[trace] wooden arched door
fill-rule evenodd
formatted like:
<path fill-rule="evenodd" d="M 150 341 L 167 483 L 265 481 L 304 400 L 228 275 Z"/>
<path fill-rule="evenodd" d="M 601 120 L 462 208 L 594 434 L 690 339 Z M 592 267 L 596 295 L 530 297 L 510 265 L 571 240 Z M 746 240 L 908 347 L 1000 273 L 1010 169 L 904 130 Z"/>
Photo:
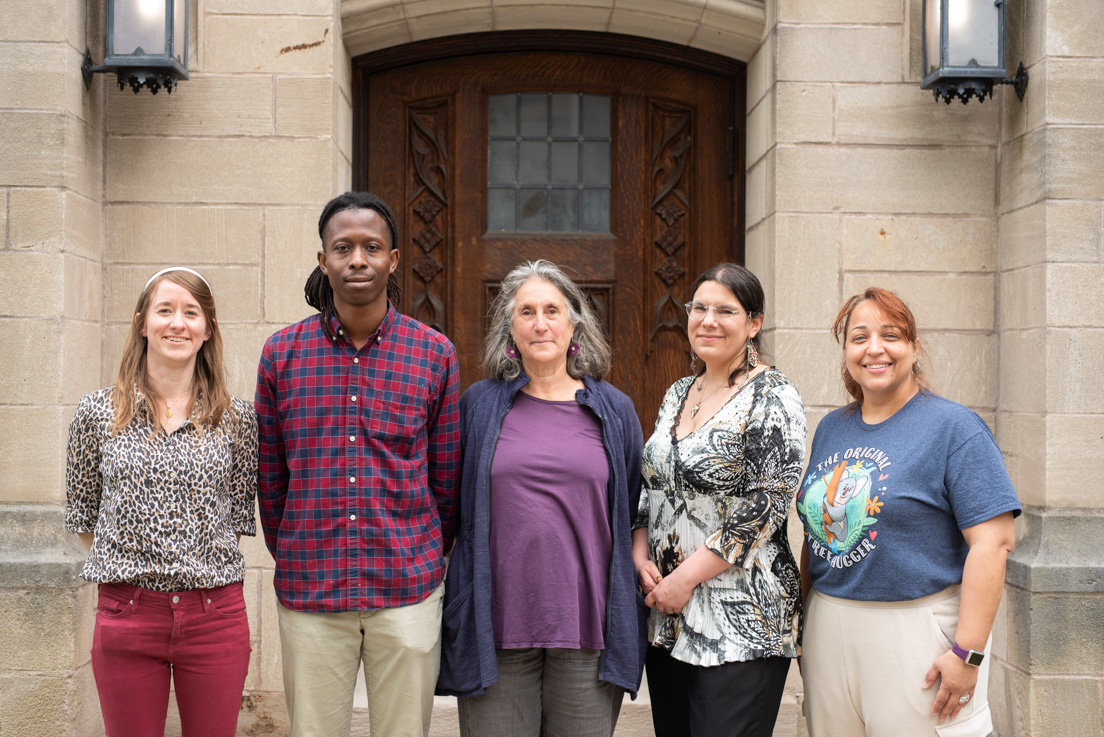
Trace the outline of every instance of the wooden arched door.
<path fill-rule="evenodd" d="M 589 293 L 609 332 L 615 361 L 610 380 L 633 398 L 647 433 L 666 387 L 689 370 L 684 303 L 695 275 L 721 260 L 742 260 L 742 154 L 743 66 L 731 61 L 714 71 L 686 63 L 693 53 L 634 41 L 627 50 L 608 39 L 598 47 L 592 39 L 566 36 L 544 50 L 505 50 L 525 40 L 508 43 L 498 34 L 456 56 L 456 43 L 434 52 L 402 51 L 357 59 L 355 185 L 381 195 L 394 208 L 399 219 L 404 312 L 445 332 L 459 349 L 463 387 L 480 379 L 480 351 L 487 309 L 502 277 L 521 261 L 545 258 L 568 268 Z"/>

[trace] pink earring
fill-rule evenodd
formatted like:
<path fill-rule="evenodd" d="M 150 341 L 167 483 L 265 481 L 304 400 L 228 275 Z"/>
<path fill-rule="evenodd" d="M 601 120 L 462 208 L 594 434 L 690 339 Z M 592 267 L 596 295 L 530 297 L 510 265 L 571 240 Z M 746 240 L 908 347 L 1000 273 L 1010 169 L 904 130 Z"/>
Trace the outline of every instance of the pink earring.
<path fill-rule="evenodd" d="M 516 347 L 517 346 L 507 345 L 505 349 L 505 354 L 508 358 L 515 359 L 519 357 L 519 353 Z"/>
<path fill-rule="evenodd" d="M 580 346 L 578 342 L 572 341 L 570 344 L 568 351 L 568 355 L 573 356 L 577 354 L 580 350 Z"/>

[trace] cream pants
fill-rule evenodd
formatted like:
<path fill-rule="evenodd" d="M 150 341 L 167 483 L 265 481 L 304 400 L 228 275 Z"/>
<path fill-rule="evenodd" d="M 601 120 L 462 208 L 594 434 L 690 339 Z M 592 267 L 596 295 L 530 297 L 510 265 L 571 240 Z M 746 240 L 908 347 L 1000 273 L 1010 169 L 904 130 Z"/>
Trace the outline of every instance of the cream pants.
<path fill-rule="evenodd" d="M 922 688 L 924 678 L 935 659 L 950 649 L 957 623 L 960 598 L 957 585 L 927 597 L 907 602 L 867 602 L 841 599 L 812 591 L 808 597 L 801 663 L 805 691 L 804 709 L 810 737 L 983 737 L 993 730 L 987 698 L 989 644 L 979 674 L 973 697 L 956 718 L 941 725 L 930 713 L 939 687 L 939 680 L 929 689 Z"/>
<path fill-rule="evenodd" d="M 423 602 L 401 607 L 360 612 L 326 613 L 296 612 L 277 605 L 281 638 L 285 695 L 293 737 L 349 737 L 354 693 L 359 667 L 363 664 L 366 679 L 371 733 L 374 737 L 426 737 L 429 732 L 434 690 L 440 666 L 440 640 L 443 585 Z"/>

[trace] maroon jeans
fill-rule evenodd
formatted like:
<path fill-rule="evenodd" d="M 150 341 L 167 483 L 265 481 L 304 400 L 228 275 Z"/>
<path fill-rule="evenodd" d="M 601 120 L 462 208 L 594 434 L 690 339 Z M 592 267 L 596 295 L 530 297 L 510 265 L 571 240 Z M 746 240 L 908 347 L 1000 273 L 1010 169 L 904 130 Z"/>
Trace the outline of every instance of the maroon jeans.
<path fill-rule="evenodd" d="M 169 593 L 154 591 L 127 584 L 101 584 L 91 656 L 92 666 L 108 737 L 163 737 L 165 727 L 171 678 L 175 689 L 184 737 L 234 737 L 251 650 L 242 583 L 238 582 L 221 587 Z"/>

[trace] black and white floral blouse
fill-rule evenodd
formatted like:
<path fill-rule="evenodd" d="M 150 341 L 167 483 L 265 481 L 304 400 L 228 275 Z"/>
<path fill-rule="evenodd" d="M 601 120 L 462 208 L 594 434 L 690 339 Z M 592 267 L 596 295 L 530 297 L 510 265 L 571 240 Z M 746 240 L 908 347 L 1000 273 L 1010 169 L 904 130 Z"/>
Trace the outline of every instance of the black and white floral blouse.
<path fill-rule="evenodd" d="M 138 417 L 116 436 L 111 434 L 114 412 L 111 387 L 83 396 L 69 430 L 66 487 L 67 492 L 66 525 L 69 532 L 94 532 L 94 542 L 80 575 L 87 580 L 102 583 L 123 582 L 158 591 L 178 591 L 226 585 L 244 579 L 244 561 L 235 534 L 255 535 L 254 509 L 257 473 L 257 421 L 252 404 L 233 396 L 233 412 L 225 413 L 218 429 L 200 432 L 189 418 L 174 432 L 153 434 L 144 400 L 140 398 Z"/>
<path fill-rule="evenodd" d="M 648 526 L 650 554 L 664 577 L 703 545 L 732 564 L 730 568 L 697 586 L 680 615 L 666 615 L 652 609 L 649 622 L 649 641 L 683 662 L 701 667 L 774 656 L 793 657 L 799 655 L 800 586 L 798 569 L 788 543 L 786 522 L 788 511 L 801 477 L 805 450 L 806 424 L 802 402 L 796 388 L 778 370 L 771 369 L 753 378 L 698 430 L 678 441 L 673 431 L 694 377 L 682 378 L 669 388 L 662 402 L 654 433 L 644 447 L 642 471 L 643 487 L 636 527 Z"/>

